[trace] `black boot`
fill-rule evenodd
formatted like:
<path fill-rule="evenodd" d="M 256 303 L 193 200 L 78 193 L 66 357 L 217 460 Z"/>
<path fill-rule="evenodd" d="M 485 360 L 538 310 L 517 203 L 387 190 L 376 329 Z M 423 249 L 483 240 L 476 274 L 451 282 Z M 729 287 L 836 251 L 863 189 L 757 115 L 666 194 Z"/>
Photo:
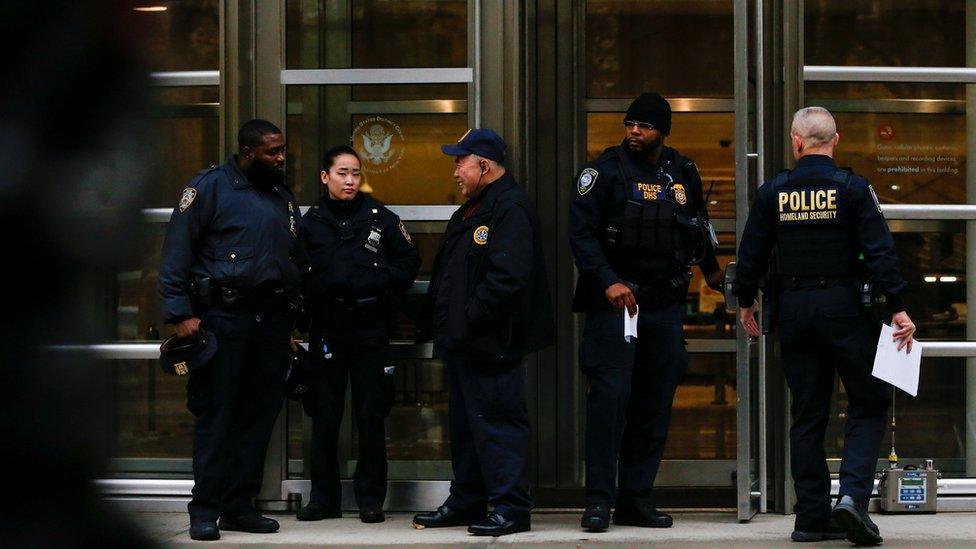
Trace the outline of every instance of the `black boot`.
<path fill-rule="evenodd" d="M 418 514 L 414 516 L 413 525 L 416 529 L 462 526 L 469 525 L 482 519 L 485 517 L 484 512 L 474 512 L 468 511 L 464 512 L 450 508 L 445 505 L 441 505 L 436 511 Z"/>
<path fill-rule="evenodd" d="M 233 531 L 238 531 L 252 533 L 275 533 L 279 528 L 279 524 L 276 520 L 258 515 L 257 513 L 253 513 L 231 518 L 221 517 L 219 525 L 220 530 Z"/>
<path fill-rule="evenodd" d="M 220 536 L 216 521 L 197 521 L 191 520 L 191 525 L 189 531 L 190 538 L 194 540 L 203 541 L 212 541 L 219 540 Z"/>
<path fill-rule="evenodd" d="M 878 528 L 869 517 L 865 507 L 855 502 L 851 496 L 845 495 L 838 502 L 831 513 L 831 517 L 846 530 L 846 538 L 853 543 L 860 545 L 877 545 L 882 543 L 883 539 L 880 535 Z"/>
<path fill-rule="evenodd" d="M 610 512 L 609 507 L 605 504 L 593 504 L 587 506 L 581 518 L 581 528 L 590 532 L 601 532 L 605 531 L 609 528 L 610 520 Z"/>
<path fill-rule="evenodd" d="M 484 520 L 469 526 L 468 532 L 478 536 L 499 536 L 528 531 L 530 530 L 530 524 L 528 521 L 522 522 L 518 522 L 508 519 L 499 513 L 489 512 Z"/>
<path fill-rule="evenodd" d="M 846 530 L 838 524 L 832 518 L 823 521 L 819 524 L 809 527 L 796 526 L 791 536 L 791 540 L 795 542 L 817 542 L 827 540 L 834 540 L 847 538 Z"/>
<path fill-rule="evenodd" d="M 626 503 L 622 504 L 618 503 L 613 515 L 613 524 L 618 525 L 625 525 L 652 528 L 668 528 L 672 526 L 673 520 L 670 515 L 657 511 L 653 506 L 648 503 Z"/>
<path fill-rule="evenodd" d="M 377 507 L 367 507 L 359 510 L 359 514 L 361 522 L 366 523 L 380 523 L 385 521 L 385 516 L 382 509 Z"/>
<path fill-rule="evenodd" d="M 325 504 L 313 501 L 299 510 L 296 514 L 296 518 L 300 521 L 315 521 L 334 518 L 342 518 L 341 510 L 337 507 L 329 506 Z"/>

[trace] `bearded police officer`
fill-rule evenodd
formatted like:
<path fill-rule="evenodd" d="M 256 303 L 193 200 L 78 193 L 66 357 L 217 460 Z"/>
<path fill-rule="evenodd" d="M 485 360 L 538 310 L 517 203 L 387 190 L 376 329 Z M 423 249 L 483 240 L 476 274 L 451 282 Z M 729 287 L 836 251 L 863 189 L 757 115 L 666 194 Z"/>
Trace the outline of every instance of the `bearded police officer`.
<path fill-rule="evenodd" d="M 284 180 L 285 143 L 280 130 L 268 121 L 252 120 L 243 125 L 238 135 L 239 151 L 222 165 L 199 174 L 182 193 L 168 226 L 159 272 L 159 289 L 166 322 L 173 325 L 179 337 L 189 337 L 204 329 L 216 335 L 217 351 L 210 363 L 189 373 L 187 406 L 196 417 L 193 444 L 194 485 L 189 506 L 191 539 L 218 540 L 217 518 L 222 529 L 266 534 L 278 530 L 278 522 L 258 515 L 251 501 L 260 491 L 265 456 L 272 429 L 283 402 L 292 319 L 289 309 L 297 306 L 301 277 L 296 261 L 300 214 L 293 196 Z"/>
<path fill-rule="evenodd" d="M 356 420 L 359 448 L 353 486 L 361 520 L 367 524 L 385 521 L 383 509 L 387 486 L 387 458 L 384 420 L 392 405 L 395 369 L 389 362 L 389 330 L 396 298 L 410 288 L 422 263 L 416 245 L 397 215 L 361 190 L 361 161 L 354 148 L 338 145 L 325 153 L 320 175 L 325 191 L 320 201 L 309 209 L 303 219 L 303 239 L 309 262 L 306 275 L 307 307 L 310 315 L 309 352 L 310 391 L 304 396 L 304 407 L 313 420 L 313 437 L 310 500 L 297 514 L 299 521 L 341 517 L 341 486 L 337 450 L 347 384 L 352 383 L 352 412 Z"/>
<path fill-rule="evenodd" d="M 808 107 L 795 113 L 790 134 L 796 168 L 782 172 L 759 188 L 740 242 L 735 288 L 740 304 L 740 319 L 749 336 L 759 336 L 755 301 L 760 278 L 767 274 L 766 292 L 775 295 L 778 304 L 775 326 L 781 346 L 782 361 L 792 397 L 791 466 L 796 494 L 794 542 L 846 538 L 863 546 L 881 543 L 883 538 L 867 514 L 891 387 L 870 375 L 880 324 L 869 319 L 861 304 L 861 270 L 871 277 L 874 287 L 882 291 L 893 316 L 894 339 L 911 353 L 911 337 L 916 328 L 905 311 L 900 296 L 907 285 L 898 272 L 892 237 L 868 180 L 836 166 L 831 156 L 839 140 L 833 116 L 821 107 Z M 836 370 L 843 382 L 849 402 L 847 413 L 838 504 L 830 511 L 830 479 L 823 446 Z"/>
<path fill-rule="evenodd" d="M 449 387 L 451 452 L 454 477 L 447 500 L 437 511 L 415 515 L 414 523 L 417 528 L 469 525 L 469 533 L 496 536 L 529 530 L 532 501 L 529 491 L 530 425 L 525 401 L 522 356 L 552 343 L 553 323 L 537 216 L 527 197 L 504 167 L 506 145 L 496 133 L 487 129 L 470 130 L 457 144 L 441 146 L 444 153 L 455 157 L 455 177 L 467 201 L 451 217 L 434 264 L 429 290 L 421 319 L 421 330 L 433 336 L 435 353 L 444 360 Z"/>
<path fill-rule="evenodd" d="M 688 366 L 683 340 L 683 320 L 691 265 L 699 262 L 710 286 L 718 288 L 723 277 L 714 254 L 715 243 L 702 194 L 701 178 L 694 163 L 663 143 L 671 128 L 671 108 L 658 93 L 644 93 L 632 102 L 624 118 L 624 141 L 608 149 L 580 172 L 575 182 L 570 212 L 570 239 L 579 275 L 573 306 L 575 311 L 587 313 L 580 351 L 580 363 L 588 381 L 587 406 L 585 511 L 580 524 L 586 530 L 603 531 L 609 527 L 611 507 L 615 507 L 614 524 L 649 527 L 671 527 L 671 517 L 654 509 L 651 494 L 665 444 L 673 398 Z M 623 313 L 633 317 L 639 311 L 637 341 L 623 338 Z M 619 453 L 619 489 L 613 486 L 618 476 Z"/>

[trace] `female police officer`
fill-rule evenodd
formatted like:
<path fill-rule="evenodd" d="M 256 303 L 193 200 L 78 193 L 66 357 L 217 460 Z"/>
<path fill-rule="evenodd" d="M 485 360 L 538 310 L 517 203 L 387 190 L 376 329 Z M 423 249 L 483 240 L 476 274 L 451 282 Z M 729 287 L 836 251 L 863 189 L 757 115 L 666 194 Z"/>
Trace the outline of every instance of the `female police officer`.
<path fill-rule="evenodd" d="M 397 216 L 377 201 L 359 191 L 361 180 L 361 160 L 351 147 L 334 147 L 325 153 L 320 177 L 328 192 L 304 215 L 304 238 L 309 260 L 305 282 L 310 315 L 309 346 L 313 378 L 303 406 L 313 420 L 312 488 L 309 503 L 296 514 L 299 521 L 340 517 L 341 490 L 336 450 L 348 377 L 352 387 L 352 406 L 359 434 L 359 454 L 353 485 L 362 522 L 383 522 L 382 508 L 386 494 L 387 472 L 384 420 L 392 404 L 393 370 L 388 367 L 388 322 L 392 314 L 391 297 L 410 289 L 421 264 L 417 248 Z"/>

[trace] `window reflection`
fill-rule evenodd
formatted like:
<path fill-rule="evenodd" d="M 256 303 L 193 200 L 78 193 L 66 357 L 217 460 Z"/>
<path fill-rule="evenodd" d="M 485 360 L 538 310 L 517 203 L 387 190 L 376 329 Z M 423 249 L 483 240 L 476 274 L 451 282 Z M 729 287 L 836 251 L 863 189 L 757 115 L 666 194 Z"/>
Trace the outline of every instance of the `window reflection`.
<path fill-rule="evenodd" d="M 586 5 L 584 51 L 587 98 L 632 98 L 645 91 L 654 90 L 666 96 L 731 97 L 733 93 L 733 23 L 731 2 L 720 0 L 703 0 L 692 2 L 674 2 L 619 0 L 587 0 Z M 702 52 L 713 52 L 719 55 L 703 55 Z"/>
<path fill-rule="evenodd" d="M 734 459 L 736 455 L 736 411 L 735 354 L 708 354 L 690 354 L 688 373 L 683 383 L 678 387 L 674 401 L 664 459 Z"/>
<path fill-rule="evenodd" d="M 219 6 L 217 0 L 170 0 L 165 3 L 166 11 L 138 12 L 139 17 L 144 19 L 141 26 L 143 47 L 149 68 L 153 71 L 217 70 L 219 66 L 220 41 L 219 30 Z"/>

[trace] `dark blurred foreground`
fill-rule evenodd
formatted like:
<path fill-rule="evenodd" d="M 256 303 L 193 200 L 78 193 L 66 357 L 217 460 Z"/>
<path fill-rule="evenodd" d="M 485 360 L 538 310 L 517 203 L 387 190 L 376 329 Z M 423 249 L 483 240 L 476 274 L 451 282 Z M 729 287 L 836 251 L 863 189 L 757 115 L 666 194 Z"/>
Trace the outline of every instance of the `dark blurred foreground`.
<path fill-rule="evenodd" d="M 41 351 L 46 344 L 94 342 L 104 338 L 97 324 L 100 280 L 133 249 L 127 237 L 133 234 L 148 163 L 143 138 L 144 79 L 130 37 L 139 34 L 129 2 L 5 0 L 0 5 L 0 41 L 5 58 L 0 67 L 0 231 L 4 235 L 2 300 L 4 307 L 0 329 L 0 440 L 4 490 L 0 512 L 0 546 L 13 547 L 143 546 L 149 544 L 131 523 L 108 511 L 93 493 L 91 479 L 101 474 L 111 453 L 109 382 L 104 366 L 81 357 Z"/>

